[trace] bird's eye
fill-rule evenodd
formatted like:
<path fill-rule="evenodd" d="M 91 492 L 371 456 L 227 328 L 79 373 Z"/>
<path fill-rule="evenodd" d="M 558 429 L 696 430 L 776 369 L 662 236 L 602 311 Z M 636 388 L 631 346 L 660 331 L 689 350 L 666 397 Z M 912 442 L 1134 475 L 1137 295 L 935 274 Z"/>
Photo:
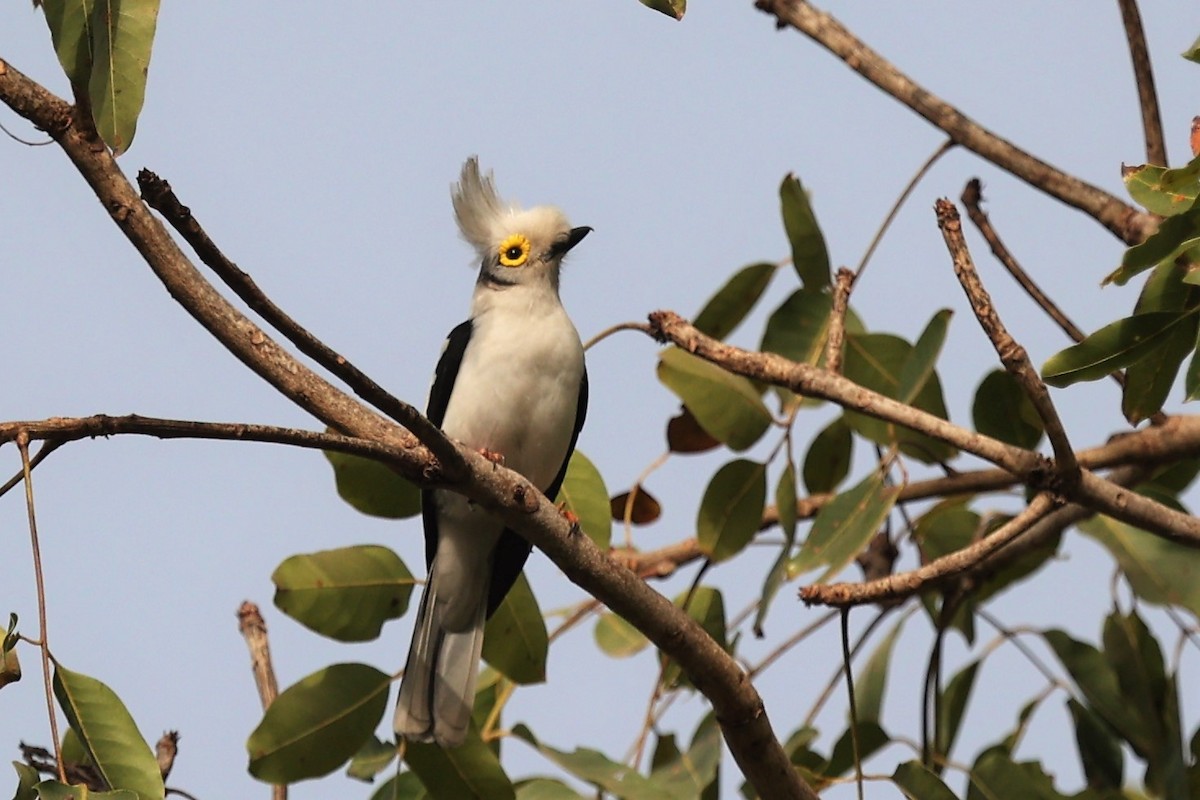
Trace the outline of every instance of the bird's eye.
<path fill-rule="evenodd" d="M 513 234 L 503 240 L 498 249 L 499 260 L 500 264 L 506 267 L 519 267 L 527 262 L 531 248 L 531 244 L 527 238 L 519 234 Z"/>

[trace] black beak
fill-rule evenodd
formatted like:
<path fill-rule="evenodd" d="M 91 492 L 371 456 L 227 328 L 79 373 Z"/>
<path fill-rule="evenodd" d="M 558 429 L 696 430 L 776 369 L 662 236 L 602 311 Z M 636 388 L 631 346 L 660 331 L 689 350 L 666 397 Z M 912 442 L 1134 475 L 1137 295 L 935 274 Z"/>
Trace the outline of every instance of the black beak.
<path fill-rule="evenodd" d="M 571 229 L 567 237 L 558 243 L 558 249 L 561 254 L 567 253 L 586 237 L 593 229 L 588 226 L 579 226 Z"/>

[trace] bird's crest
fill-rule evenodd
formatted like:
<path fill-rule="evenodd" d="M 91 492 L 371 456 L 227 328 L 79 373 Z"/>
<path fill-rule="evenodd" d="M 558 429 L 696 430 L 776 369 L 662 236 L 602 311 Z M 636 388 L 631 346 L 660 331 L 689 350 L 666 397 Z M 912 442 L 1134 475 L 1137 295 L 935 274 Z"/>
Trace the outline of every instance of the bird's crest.
<path fill-rule="evenodd" d="M 503 200 L 497 192 L 492 173 L 481 174 L 477 157 L 472 156 L 464 164 L 459 182 L 452 189 L 452 201 L 459 228 L 464 238 L 482 254 L 492 254 L 504 249 L 502 245 L 516 235 L 535 244 L 548 244 L 556 237 L 569 230 L 569 224 L 560 210 L 550 206 L 540 206 L 526 210 L 515 203 Z"/>

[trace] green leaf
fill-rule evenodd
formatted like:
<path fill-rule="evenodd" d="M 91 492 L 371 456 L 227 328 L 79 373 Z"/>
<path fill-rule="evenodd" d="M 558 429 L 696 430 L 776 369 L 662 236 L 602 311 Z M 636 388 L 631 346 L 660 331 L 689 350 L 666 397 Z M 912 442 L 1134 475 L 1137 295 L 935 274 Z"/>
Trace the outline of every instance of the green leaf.
<path fill-rule="evenodd" d="M 315 632 L 336 640 L 348 642 L 368 641 L 377 638 L 384 622 L 401 617 L 407 610 L 415 579 L 398 555 L 388 548 L 377 545 L 360 545 L 291 556 L 279 565 L 271 576 L 275 587 L 274 604 L 283 612 Z"/>
<path fill-rule="evenodd" d="M 879 723 L 880 719 L 891 655 L 904 623 L 902 618 L 877 646 L 854 682 L 856 698 L 856 705 L 859 721 Z"/>
<path fill-rule="evenodd" d="M 16 614 L 10 612 L 10 620 L 7 630 L 4 635 L 0 637 L 0 689 L 21 679 L 22 673 L 16 648 L 19 639 L 16 633 L 18 618 Z"/>
<path fill-rule="evenodd" d="M 1200 64 L 1200 38 L 1198 38 L 1189 49 L 1183 52 L 1182 56 L 1187 59 Z"/>
<path fill-rule="evenodd" d="M 1137 314 L 1106 325 L 1080 342 L 1050 357 L 1042 368 L 1043 379 L 1052 386 L 1063 387 L 1083 381 L 1098 380 L 1135 363 L 1162 345 L 1178 326 L 1186 324 L 1194 326 L 1195 322 L 1190 319 L 1197 311 L 1193 310 L 1188 312 L 1162 311 Z"/>
<path fill-rule="evenodd" d="M 361 513 L 388 519 L 400 519 L 414 516 L 420 512 L 421 496 L 420 489 L 382 463 L 357 456 L 329 451 L 323 452 L 333 468 L 338 494 L 346 502 Z"/>
<path fill-rule="evenodd" d="M 954 311 L 947 309 L 942 309 L 933 316 L 921 334 L 900 371 L 898 380 L 899 386 L 896 398 L 906 404 L 911 403 L 925 386 L 933 372 L 939 355 L 944 344 L 949 323 Z"/>
<path fill-rule="evenodd" d="M 534 778 L 520 782 L 516 787 L 516 800 L 586 800 L 583 796 L 561 782 L 548 778 Z"/>
<path fill-rule="evenodd" d="M 722 741 L 719 727 L 714 716 L 709 713 L 700 723 L 686 752 L 679 753 L 677 748 L 664 748 L 674 750 L 670 757 L 658 758 L 659 753 L 656 747 L 656 757 L 650 777 L 651 781 L 677 798 L 700 798 L 703 792 L 716 781 L 720 761 Z M 659 741 L 667 741 L 666 736 Z"/>
<path fill-rule="evenodd" d="M 853 732 L 848 728 L 835 744 L 824 770 L 824 775 L 830 778 L 835 778 L 846 774 L 853 769 L 855 761 Z M 891 742 L 891 737 L 874 721 L 860 721 L 858 725 L 859 755 L 863 761 Z"/>
<path fill-rule="evenodd" d="M 1129 367 L 1122 395 L 1122 411 L 1131 424 L 1136 424 L 1160 411 L 1173 385 L 1183 360 L 1194 348 L 1196 335 L 1196 318 L 1177 326 L 1161 345 L 1150 352 Z M 1160 264 L 1154 268 L 1142 289 L 1134 309 L 1135 314 L 1157 311 L 1182 311 L 1196 304 L 1199 290 L 1186 284 L 1188 272 L 1185 266 L 1172 260 Z"/>
<path fill-rule="evenodd" d="M 843 373 L 847 378 L 867 388 L 894 399 L 898 398 L 902 390 L 901 379 L 904 368 L 913 358 L 914 347 L 899 337 L 888 334 L 847 334 Z M 845 419 L 852 429 L 870 440 L 885 446 L 898 443 L 903 453 L 925 463 L 943 462 L 953 458 L 957 451 L 954 447 L 926 435 L 892 425 L 858 412 L 845 412 Z M 946 420 L 947 414 L 940 381 L 934 371 L 912 401 L 913 406 Z"/>
<path fill-rule="evenodd" d="M 475 729 L 471 728 L 463 744 L 452 748 L 442 748 L 434 744 L 411 742 L 406 745 L 404 759 L 412 771 L 416 773 L 432 798 L 455 798 L 485 800 L 513 800 L 515 791 L 497 756 L 480 737 Z"/>
<path fill-rule="evenodd" d="M 577 449 L 571 456 L 565 477 L 556 501 L 565 504 L 565 508 L 578 516 L 580 529 L 600 548 L 607 549 L 611 541 L 612 523 L 608 491 L 601 475 L 592 462 Z"/>
<path fill-rule="evenodd" d="M 1146 742 L 1140 731 L 1140 724 L 1136 710 L 1131 708 L 1121 692 L 1115 672 L 1102 653 L 1091 645 L 1074 639 L 1064 632 L 1057 630 L 1047 630 L 1042 634 L 1079 688 L 1090 707 L 1137 749 L 1144 746 Z"/>
<path fill-rule="evenodd" d="M 428 794 L 415 773 L 410 771 L 397 774 L 380 786 L 372 795 L 370 800 L 424 800 L 428 799 Z"/>
<path fill-rule="evenodd" d="M 675 599 L 675 604 L 684 609 L 685 613 L 699 624 L 722 649 L 728 649 L 725 611 L 721 592 L 716 588 L 698 585 L 693 591 L 680 593 Z M 683 684 L 683 673 L 676 663 L 662 656 L 666 663 L 662 680 L 663 685 L 669 688 L 674 688 Z"/>
<path fill-rule="evenodd" d="M 43 0 L 42 6 L 57 56 L 68 78 L 74 87 L 86 88 L 92 72 L 92 60 L 91 49 L 92 33 L 91 29 L 94 0 L 80 0 L 76 3 L 65 0 Z"/>
<path fill-rule="evenodd" d="M 571 752 L 561 751 L 540 742 L 525 725 L 516 725 L 513 730 L 513 734 L 530 744 L 550 760 L 569 773 L 625 800 L 677 800 L 670 793 L 659 787 L 632 767 L 612 760 L 599 751 L 588 748 L 578 748 Z"/>
<path fill-rule="evenodd" d="M 631 656 L 641 651 L 649 644 L 649 640 L 632 625 L 615 613 L 605 612 L 599 616 L 594 631 L 595 640 L 600 649 L 608 655 L 615 658 L 623 658 Z"/>
<path fill-rule="evenodd" d="M 1200 618 L 1200 582 L 1195 579 L 1200 572 L 1200 551 L 1159 537 L 1108 517 L 1098 515 L 1078 525 L 1080 530 L 1103 545 L 1116 560 L 1134 592 L 1144 601 L 1158 605 L 1184 607 Z"/>
<path fill-rule="evenodd" d="M 1015 762 L 1003 747 L 993 747 L 984 751 L 977 759 L 970 771 L 971 784 L 967 796 L 968 800 L 994 800 L 998 798 L 1027 798 L 1031 800 L 1067 800 L 1055 790 L 1050 777 L 1039 762 Z"/>
<path fill-rule="evenodd" d="M 250 774 L 264 782 L 283 784 L 325 775 L 335 770 L 357 752 L 377 726 L 386 708 L 391 677 L 372 667 L 351 662 L 333 665 L 311 674 L 281 693 L 266 711 L 261 722 L 251 734 L 247 743 Z"/>
<path fill-rule="evenodd" d="M 1187 211 L 1196 200 L 1200 190 L 1200 157 L 1196 157 L 1183 168 L 1168 169 L 1163 166 L 1145 165 L 1123 168 L 1123 179 L 1131 197 L 1152 213 L 1167 217 Z"/>
<path fill-rule="evenodd" d="M 1079 750 L 1081 764 L 1089 787 L 1102 791 L 1119 791 L 1124 783 L 1123 771 L 1124 763 L 1120 742 L 1099 716 L 1072 698 L 1068 698 L 1067 706 L 1074 724 L 1076 742 Z"/>
<path fill-rule="evenodd" d="M 686 0 L 639 0 L 643 5 L 660 13 L 678 20 L 682 19 L 686 11 Z"/>
<path fill-rule="evenodd" d="M 136 792 L 129 790 L 98 791 L 88 789 L 86 785 L 71 785 L 63 784 L 55 780 L 46 780 L 36 785 L 36 796 L 41 800 L 138 800 L 139 796 Z"/>
<path fill-rule="evenodd" d="M 739 458 L 722 466 L 710 481 L 702 499 L 697 520 L 697 539 L 700 550 L 716 563 L 739 553 L 750 541 L 761 525 L 766 493 L 766 468 L 764 464 Z"/>
<path fill-rule="evenodd" d="M 78 735 L 85 749 L 108 786 L 114 789 L 126 789 L 136 793 L 140 800 L 161 800 L 165 793 L 162 778 L 155 758 L 128 711 L 116 694 L 105 684 L 93 678 L 69 670 L 56 663 L 53 679 L 54 693 L 71 727 Z"/>
<path fill-rule="evenodd" d="M 852 459 L 853 438 L 851 429 L 843 417 L 838 417 L 821 431 L 813 440 L 805 457 L 803 471 L 804 482 L 810 494 L 832 492 L 848 475 Z"/>
<path fill-rule="evenodd" d="M 789 576 L 795 576 L 823 565 L 829 567 L 817 581 L 822 581 L 838 573 L 854 559 L 876 533 L 891 510 L 900 491 L 900 487 L 884 485 L 883 474 L 875 471 L 857 485 L 838 495 L 820 511 L 800 552 L 789 564 Z"/>
<path fill-rule="evenodd" d="M 486 625 L 482 657 L 499 672 L 519 684 L 544 683 L 548 646 L 548 637 L 544 619 L 526 576 L 522 573 Z"/>
<path fill-rule="evenodd" d="M 972 413 L 975 429 L 982 434 L 1023 449 L 1035 449 L 1044 435 L 1044 425 L 1028 396 L 1013 376 L 1003 369 L 997 369 L 985 376 L 976 391 L 973 402 Z"/>
<path fill-rule="evenodd" d="M 385 742 L 374 736 L 370 736 L 352 758 L 346 770 L 347 776 L 365 782 L 373 782 L 375 776 L 389 766 L 397 754 L 396 744 L 389 742 Z"/>
<path fill-rule="evenodd" d="M 12 800 L 36 800 L 36 792 L 34 788 L 42 779 L 40 773 L 31 766 L 22 762 L 13 761 L 12 764 L 18 775 L 18 785 Z"/>
<path fill-rule="evenodd" d="M 961 728 L 961 724 L 977 673 L 980 661 L 976 660 L 967 665 L 955 674 L 943 691 L 938 715 L 935 747 L 937 754 L 943 758 L 948 759 L 958 734 Z"/>
<path fill-rule="evenodd" d="M 657 373 L 660 381 L 680 398 L 707 432 L 736 451 L 744 450 L 756 443 L 773 420 L 752 382 L 740 376 L 733 375 L 706 361 L 677 348 L 668 348 L 661 353 Z"/>
<path fill-rule="evenodd" d="M 783 179 L 780 189 L 781 206 L 784 225 L 791 247 L 793 264 L 804 288 L 812 290 L 831 285 L 830 260 L 824 239 L 811 206 L 808 196 L 799 179 L 790 173 Z"/>
<path fill-rule="evenodd" d="M 724 339 L 740 324 L 761 298 L 776 271 L 776 265 L 769 263 L 755 263 L 740 269 L 708 301 L 694 319 L 693 324 L 700 331 L 716 339 Z"/>
<path fill-rule="evenodd" d="M 828 292 L 801 289 L 795 291 L 769 315 L 760 348 L 763 352 L 773 352 L 798 363 L 817 364 L 823 354 L 826 344 L 832 307 L 832 298 Z"/>
<path fill-rule="evenodd" d="M 787 575 L 787 567 L 794 545 L 797 523 L 796 504 L 797 506 L 795 465 L 789 460 L 777 484 L 775 499 L 780 529 L 784 537 L 784 543 L 764 582 L 764 586 L 752 628 L 756 637 L 763 638 L 763 625 L 772 602 Z"/>
<path fill-rule="evenodd" d="M 898 765 L 892 776 L 893 780 L 909 800 L 956 800 L 955 795 L 939 777 L 918 761 L 914 760 Z"/>
<path fill-rule="evenodd" d="M 159 7 L 159 0 L 95 0 L 92 16 L 93 64 L 88 89 L 97 130 L 116 156 L 127 150 L 134 136 L 138 117 L 143 105 L 146 81 Z"/>
<path fill-rule="evenodd" d="M 1121 286 L 1134 276 L 1162 262 L 1171 260 L 1200 243 L 1200 206 L 1193 205 L 1189 210 L 1168 218 L 1161 223 L 1158 230 L 1141 243 L 1126 250 L 1120 267 L 1104 279 L 1104 283 L 1114 282 Z"/>

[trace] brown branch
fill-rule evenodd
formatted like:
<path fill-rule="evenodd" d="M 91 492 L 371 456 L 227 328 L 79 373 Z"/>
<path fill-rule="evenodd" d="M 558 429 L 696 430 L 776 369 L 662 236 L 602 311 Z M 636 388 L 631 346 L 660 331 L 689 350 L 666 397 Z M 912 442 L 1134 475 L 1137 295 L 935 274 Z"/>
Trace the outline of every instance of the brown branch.
<path fill-rule="evenodd" d="M 827 337 L 825 367 L 830 371 L 837 374 L 841 373 L 845 334 L 845 321 L 848 310 L 850 295 L 857 275 L 847 268 L 843 267 L 837 270 Z"/>
<path fill-rule="evenodd" d="M 852 69 L 884 92 L 907 106 L 946 134 L 950 139 L 1054 198 L 1087 214 L 1129 245 L 1141 242 L 1157 228 L 1157 219 L 1097 187 L 1072 176 L 1033 156 L 975 122 L 957 109 L 919 85 L 859 39 L 828 13 L 818 10 L 803 0 L 756 0 L 756 6 L 776 18 L 778 27 L 791 27 L 804 34 L 842 60 Z"/>
<path fill-rule="evenodd" d="M 1144 132 L 1147 163 L 1165 167 L 1168 163 L 1163 129 L 1151 63 L 1141 17 L 1136 0 L 1118 0 L 1136 82 L 1140 109 Z"/>
<path fill-rule="evenodd" d="M 139 171 L 138 181 L 142 197 L 150 207 L 158 211 L 189 244 L 205 264 L 259 316 L 293 343 L 296 347 L 350 387 L 356 395 L 415 433 L 430 449 L 448 474 L 458 474 L 462 468 L 462 460 L 457 451 L 416 408 L 394 397 L 349 361 L 313 335 L 263 293 L 252 277 L 227 258 L 194 217 L 190 209 L 182 204 L 167 181 L 147 169 Z"/>
<path fill-rule="evenodd" d="M 824 400 L 936 438 L 991 462 L 1011 473 L 1016 480 L 1035 490 L 1061 491 L 1066 499 L 1088 504 L 1092 509 L 1154 534 L 1195 547 L 1200 547 L 1200 519 L 1175 511 L 1083 470 L 1076 485 L 1049 479 L 1056 474 L 1055 464 L 1039 455 L 968 430 L 926 412 L 898 402 L 817 367 L 796 363 L 772 353 L 754 353 L 722 343 L 705 335 L 672 311 L 660 311 L 650 314 L 651 327 L 660 341 L 668 341 L 733 373 Z"/>
<path fill-rule="evenodd" d="M 250 601 L 244 601 L 238 609 L 239 630 L 246 642 L 250 654 L 252 671 L 262 707 L 265 712 L 279 695 L 278 685 L 271 657 L 266 625 L 258 606 Z M 287 800 L 288 793 L 286 785 L 278 784 L 272 786 L 272 800 Z"/>
<path fill-rule="evenodd" d="M 464 473 L 450 482 L 411 433 L 356 402 L 296 360 L 222 297 L 199 273 L 139 197 L 96 134 L 73 124 L 70 105 L 0 60 L 0 101 L 51 135 L 75 165 L 111 217 L 177 301 L 239 360 L 303 409 L 345 434 L 395 448 L 407 474 L 421 472 L 430 483 L 440 476 L 446 486 L 491 511 L 549 556 L 567 577 L 642 631 L 659 649 L 676 660 L 692 682 L 708 699 L 735 761 L 750 783 L 765 797 L 817 799 L 814 791 L 797 773 L 775 735 L 761 698 L 737 662 L 694 621 L 635 575 L 615 564 L 586 537 L 571 534 L 571 526 L 555 506 L 519 475 L 463 447 Z"/>
<path fill-rule="evenodd" d="M 1030 362 L 1027 351 L 1007 331 L 978 275 L 962 232 L 961 222 L 957 209 L 949 200 L 939 199 L 935 204 L 937 220 L 952 259 L 954 271 L 982 328 L 990 340 L 1002 363 L 1022 388 L 1042 421 L 1055 454 L 1056 470 L 1059 478 L 1071 487 L 1078 482 L 1080 469 L 1073 449 L 1045 384 Z"/>

